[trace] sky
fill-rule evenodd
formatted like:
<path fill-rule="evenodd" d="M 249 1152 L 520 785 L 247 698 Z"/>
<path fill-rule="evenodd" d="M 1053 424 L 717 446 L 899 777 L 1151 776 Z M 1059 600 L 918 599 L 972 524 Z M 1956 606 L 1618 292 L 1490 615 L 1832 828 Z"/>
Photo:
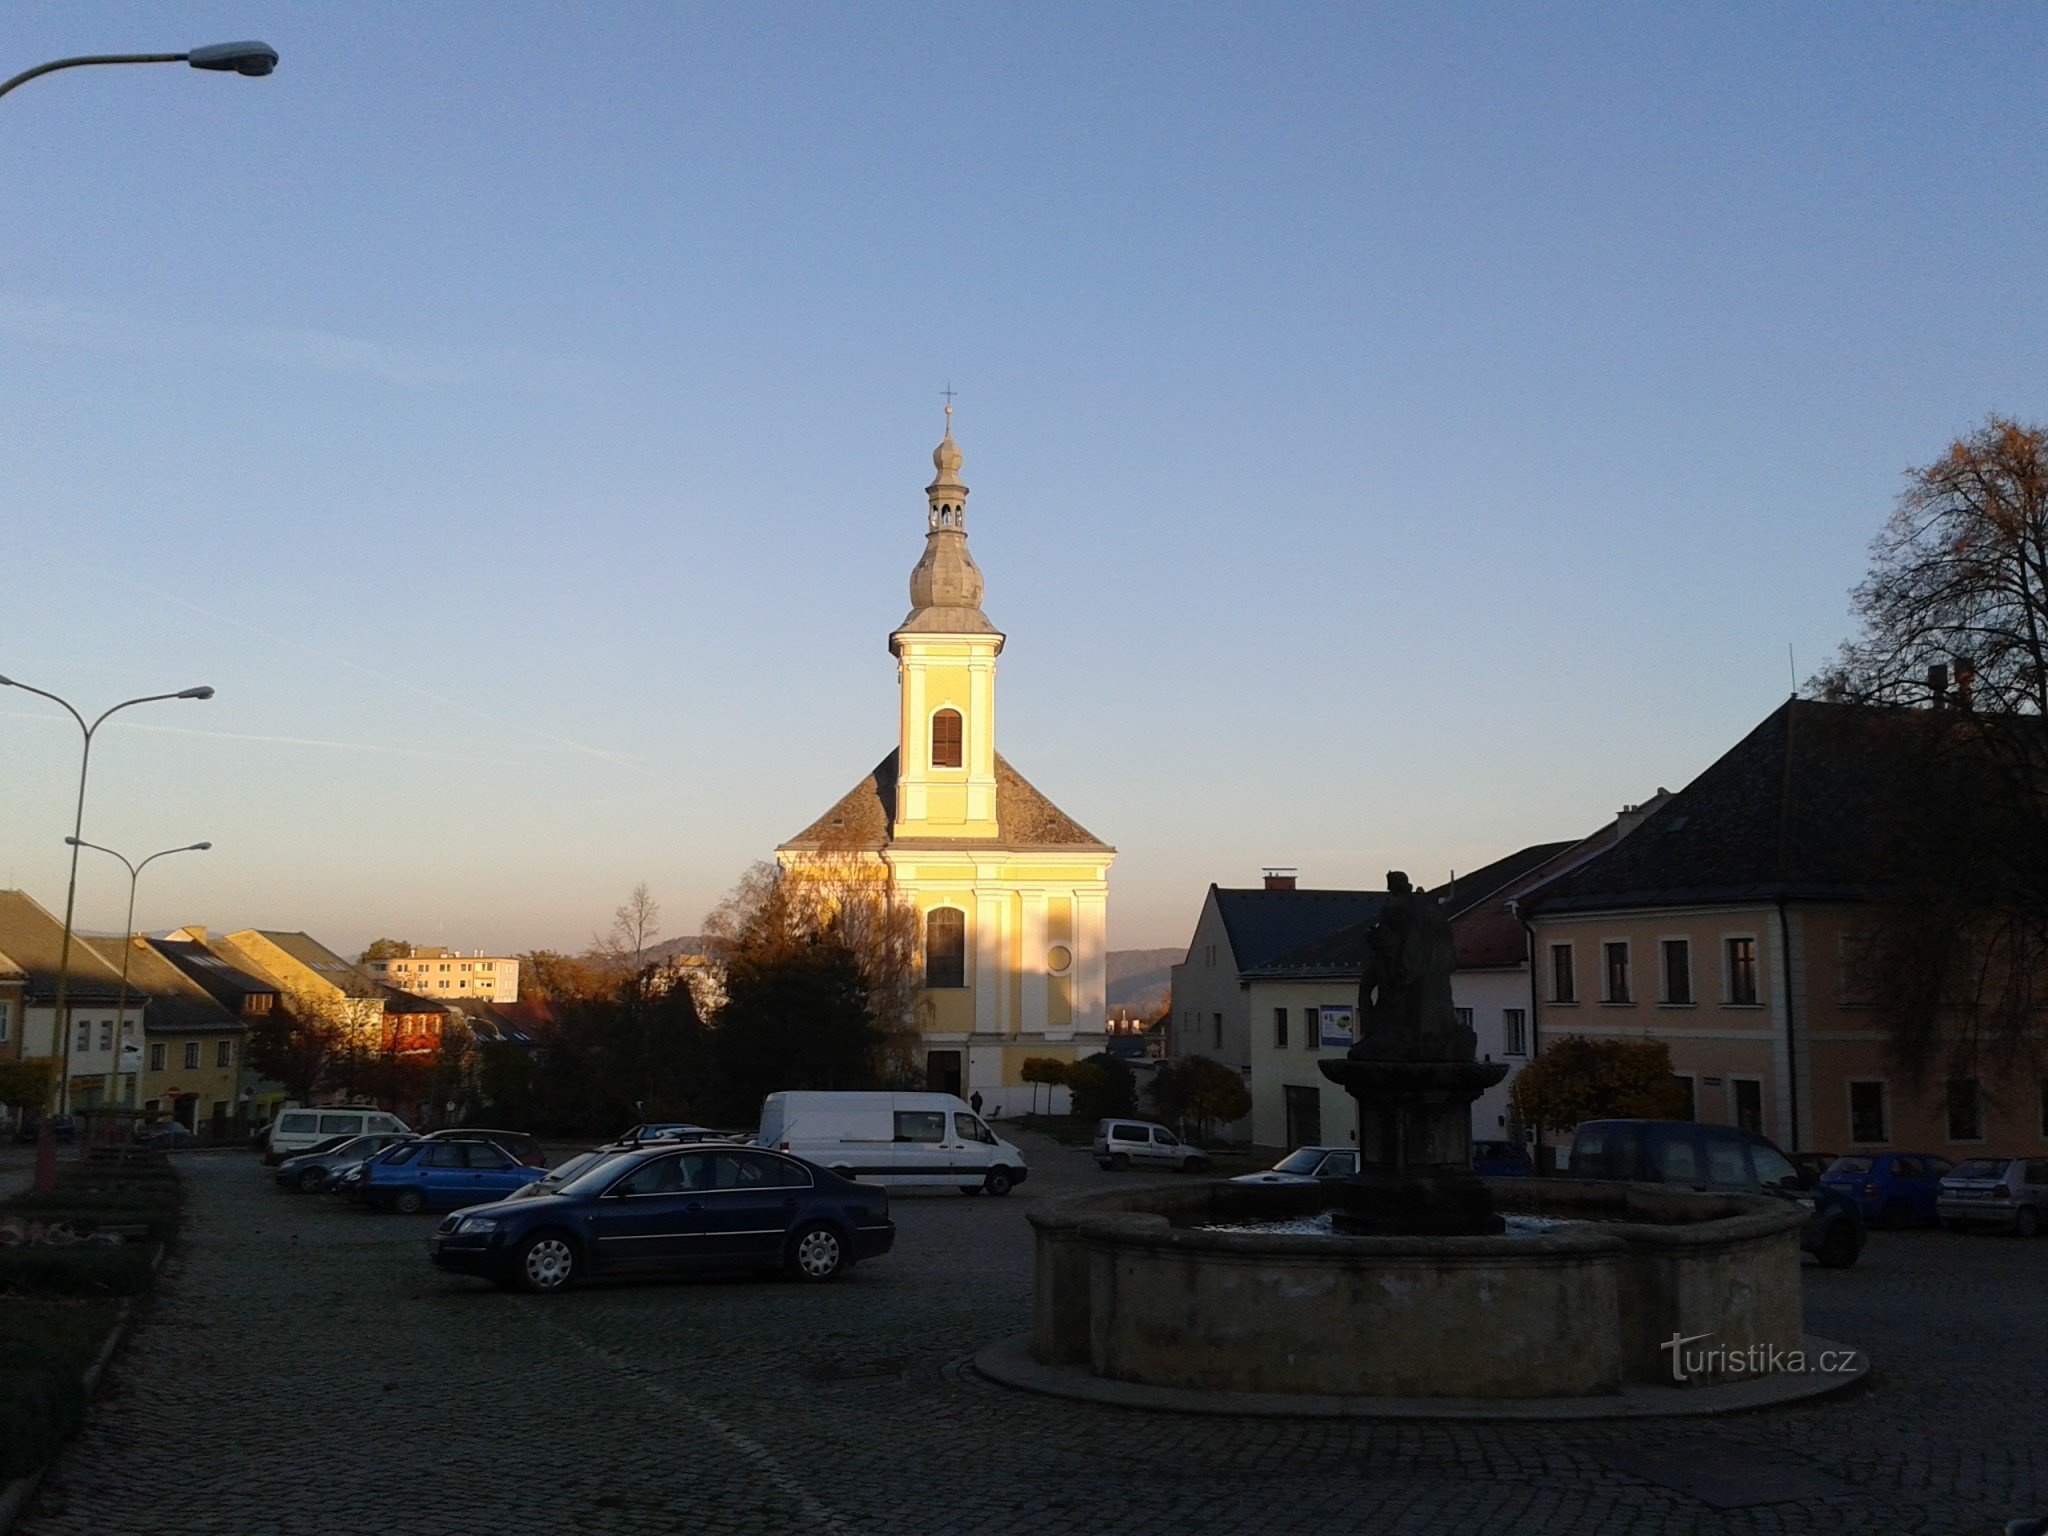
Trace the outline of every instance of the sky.
<path fill-rule="evenodd" d="M 1289 865 L 1309 887 L 1376 887 L 1396 867 L 1429 884 L 1530 843 L 1573 838 L 1704 769 L 1822 664 L 1852 628 L 1848 596 L 1909 469 L 1994 412 L 2042 420 L 2048 236 L 2048 9 L 2019 6 L 502 4 L 19 4 L 0 14 L 0 76 L 51 58 L 260 37 L 283 56 L 267 80 L 156 66 L 59 71 L 0 101 L 0 670 L 95 713 L 123 699 L 208 683 L 216 698 L 126 709 L 95 735 L 83 835 L 130 856 L 209 839 L 141 875 L 136 926 L 304 929 L 349 954 L 379 934 L 495 952 L 581 947 L 641 881 L 685 934 L 749 866 L 816 817 L 895 745 L 896 681 L 886 635 L 904 616 L 948 384 L 988 617 L 1010 637 L 998 671 L 998 750 L 1075 819 L 1113 846 L 1111 947 L 1184 945 L 1207 889 Z M 82 737 L 55 704 L 0 688 L 0 879 L 61 912 Z M 120 930 L 127 874 L 92 852 L 80 867 L 79 926 Z"/>

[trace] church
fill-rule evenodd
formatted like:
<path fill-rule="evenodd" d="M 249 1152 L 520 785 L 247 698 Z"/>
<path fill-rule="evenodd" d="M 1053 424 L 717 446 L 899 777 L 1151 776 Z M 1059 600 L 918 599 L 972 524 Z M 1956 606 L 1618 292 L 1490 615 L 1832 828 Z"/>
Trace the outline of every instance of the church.
<path fill-rule="evenodd" d="M 1072 1062 L 1105 1045 L 1107 874 L 1116 852 L 1062 813 L 996 751 L 995 673 L 1005 639 L 982 612 L 983 577 L 968 551 L 961 452 L 952 436 L 949 404 L 945 437 L 934 453 L 924 550 L 910 576 L 911 610 L 889 637 L 900 683 L 897 747 L 830 810 L 776 850 L 780 866 L 793 873 L 850 855 L 885 865 L 900 900 L 915 908 L 922 933 L 922 987 L 918 1008 L 929 1088 L 981 1097 L 989 1114 L 1023 1112 L 1032 1098 L 1021 1065 L 1034 1056 Z"/>

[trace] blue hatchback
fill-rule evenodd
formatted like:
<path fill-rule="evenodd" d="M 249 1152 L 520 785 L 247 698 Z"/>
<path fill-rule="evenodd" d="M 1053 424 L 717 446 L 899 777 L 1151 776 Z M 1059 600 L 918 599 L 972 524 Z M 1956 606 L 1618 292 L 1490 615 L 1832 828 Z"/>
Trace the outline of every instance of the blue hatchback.
<path fill-rule="evenodd" d="M 1942 1179 L 1954 1166 L 1948 1159 L 1933 1154 L 1881 1153 L 1840 1156 L 1833 1162 L 1820 1179 L 1821 1186 L 1839 1193 L 1856 1203 L 1867 1221 L 1895 1229 L 1915 1223 L 1932 1224 L 1937 1220 L 1936 1204 Z"/>
<path fill-rule="evenodd" d="M 550 1192 L 459 1210 L 444 1220 L 430 1242 L 430 1257 L 438 1267 L 541 1293 L 558 1291 L 584 1276 L 717 1269 L 784 1269 L 798 1280 L 830 1281 L 847 1265 L 888 1252 L 894 1237 L 886 1190 L 846 1178 L 781 1153 L 732 1145 L 668 1143 L 607 1155 Z"/>
<path fill-rule="evenodd" d="M 522 1163 L 493 1142 L 481 1140 L 433 1139 L 408 1141 L 378 1154 L 364 1165 L 363 1177 L 355 1189 L 356 1196 L 373 1207 L 410 1213 L 430 1208 L 442 1210 L 499 1199 L 542 1178 L 547 1170 Z"/>

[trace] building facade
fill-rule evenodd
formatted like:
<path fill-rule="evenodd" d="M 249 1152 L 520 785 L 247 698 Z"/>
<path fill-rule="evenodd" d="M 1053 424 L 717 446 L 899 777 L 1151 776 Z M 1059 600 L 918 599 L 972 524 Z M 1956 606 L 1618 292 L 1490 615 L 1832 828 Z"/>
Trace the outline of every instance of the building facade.
<path fill-rule="evenodd" d="M 925 549 L 910 578 L 911 611 L 888 639 L 898 672 L 897 745 L 856 788 L 776 852 L 781 867 L 795 878 L 887 880 L 894 899 L 914 909 L 921 939 L 922 984 L 917 1005 L 928 1085 L 938 1090 L 981 1095 L 989 1112 L 1020 1111 L 1028 1097 L 1021 1064 L 1034 1056 L 1070 1061 L 1105 1048 L 1107 877 L 1115 852 L 1059 810 L 996 751 L 996 664 L 1006 640 L 982 612 L 983 578 L 968 552 L 960 452 L 951 435 L 950 417 L 927 494 Z"/>
<path fill-rule="evenodd" d="M 460 952 L 441 946 L 414 946 L 410 955 L 361 962 L 361 968 L 375 980 L 414 994 L 444 1002 L 477 997 L 490 1002 L 506 1003 L 518 1000 L 519 960 L 506 956 L 486 956 L 482 951 Z"/>

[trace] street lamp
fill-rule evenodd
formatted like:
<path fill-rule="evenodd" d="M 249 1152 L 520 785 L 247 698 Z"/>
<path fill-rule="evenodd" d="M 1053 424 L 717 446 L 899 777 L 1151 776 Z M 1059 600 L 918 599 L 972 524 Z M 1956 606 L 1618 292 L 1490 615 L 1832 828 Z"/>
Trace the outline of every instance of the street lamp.
<path fill-rule="evenodd" d="M 259 41 L 244 41 L 202 46 L 183 53 L 101 55 L 70 57 L 41 64 L 0 83 L 0 96 L 35 77 L 66 68 L 95 65 L 187 62 L 196 69 L 236 73 L 247 76 L 265 76 L 272 72 L 280 59 L 276 50 Z"/>
<path fill-rule="evenodd" d="M 159 851 L 148 856 L 138 863 L 132 863 L 116 850 L 68 836 L 64 841 L 75 849 L 90 848 L 116 858 L 131 874 L 131 887 L 123 938 L 121 974 L 114 1039 L 114 1059 L 110 1065 L 106 1090 L 108 1107 L 113 1107 L 116 1096 L 120 1055 L 125 1037 L 125 1014 L 130 964 L 133 949 L 134 913 L 137 886 L 141 870 L 156 859 L 179 852 L 208 850 L 213 845 L 208 841 Z"/>
<path fill-rule="evenodd" d="M 71 1026 L 68 1002 L 68 974 L 78 861 L 87 776 L 94 733 L 112 714 L 137 704 L 166 700 L 210 700 L 216 691 L 210 686 L 201 686 L 170 693 L 135 698 L 111 706 L 88 725 L 78 710 L 62 697 L 0 675 L 0 687 L 13 687 L 56 702 L 70 714 L 84 735 L 73 835 L 66 840 L 72 847 L 57 984 L 55 1008 L 57 1026 L 61 1036 L 61 1066 L 57 1113 L 69 1113 Z"/>

